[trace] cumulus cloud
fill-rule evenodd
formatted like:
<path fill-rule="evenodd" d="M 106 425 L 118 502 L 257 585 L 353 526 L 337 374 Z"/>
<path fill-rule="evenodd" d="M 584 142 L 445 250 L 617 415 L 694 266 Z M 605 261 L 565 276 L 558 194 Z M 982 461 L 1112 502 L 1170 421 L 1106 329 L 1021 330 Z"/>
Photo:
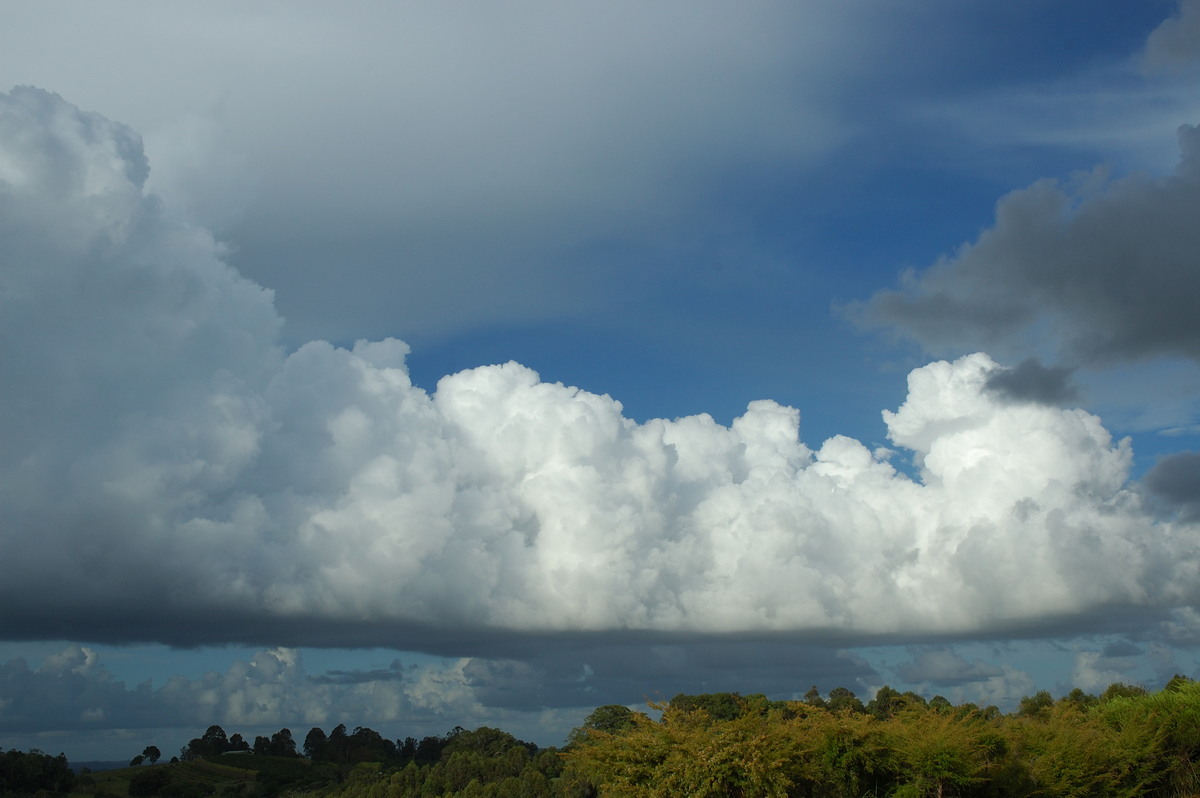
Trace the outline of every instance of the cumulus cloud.
<path fill-rule="evenodd" d="M 1186 125 L 1178 130 L 1182 156 L 1173 174 L 1161 177 L 1137 173 L 1113 181 L 1100 170 L 1065 185 L 1046 179 L 1007 195 L 997 203 L 995 224 L 977 239 L 922 272 L 906 272 L 899 288 L 881 291 L 851 311 L 863 323 L 890 327 L 935 352 L 959 351 L 986 345 L 1009 351 L 1037 352 L 1049 345 L 1052 355 L 1083 363 L 1104 363 L 1173 356 L 1200 362 L 1200 323 L 1190 300 L 1200 291 L 1200 276 L 1194 258 L 1200 239 L 1194 220 L 1200 209 L 1200 129 Z"/>
<path fill-rule="evenodd" d="M 1081 651 L 1076 655 L 1075 664 L 1071 674 L 1071 683 L 1085 691 L 1101 692 L 1111 683 L 1127 681 L 1127 675 L 1136 665 L 1131 659 L 1120 656 L 1111 656 L 1101 651 Z"/>
<path fill-rule="evenodd" d="M 0 98 L 0 376 L 8 387 L 0 415 L 0 501 L 6 557 L 0 564 L 0 624 L 9 638 L 384 646 L 465 653 L 514 638 L 545 642 L 565 633 L 603 638 L 808 635 L 828 641 L 915 632 L 934 634 L 1010 633 L 1119 606 L 1158 610 L 1196 600 L 1195 526 L 1154 521 L 1126 482 L 1131 453 L 1089 413 L 1032 403 L 1015 403 L 989 389 L 1000 367 L 983 353 L 929 364 L 910 373 L 907 400 L 883 416 L 891 443 L 911 452 L 920 477 L 914 481 L 857 440 L 835 436 L 813 450 L 801 441 L 799 412 L 764 399 L 727 427 L 704 415 L 635 423 L 611 397 L 546 382 L 518 363 L 480 367 L 442 378 L 432 395 L 411 384 L 400 340 L 362 341 L 348 349 L 315 340 L 290 353 L 281 350 L 271 293 L 231 270 L 210 234 L 173 216 L 144 186 L 148 167 L 133 132 L 36 89 L 22 87 Z M 477 699 L 449 688 L 477 674 L 466 661 L 408 698 L 428 704 Z M 1187 192 L 1184 177 L 1114 189 Z M 246 719 L 275 698 L 246 697 Z M 1166 324 L 1193 323 L 1168 309 Z"/>

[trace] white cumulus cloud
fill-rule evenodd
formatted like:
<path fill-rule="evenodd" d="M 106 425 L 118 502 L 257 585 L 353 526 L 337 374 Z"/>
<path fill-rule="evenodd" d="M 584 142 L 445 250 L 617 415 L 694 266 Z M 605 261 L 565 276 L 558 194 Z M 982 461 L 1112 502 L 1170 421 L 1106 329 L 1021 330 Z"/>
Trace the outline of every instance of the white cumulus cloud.
<path fill-rule="evenodd" d="M 913 371 L 905 403 L 884 417 L 892 443 L 911 452 L 920 472 L 916 481 L 856 440 L 837 436 L 812 449 L 801 441 L 799 411 L 758 400 L 727 428 L 705 415 L 634 423 L 615 399 L 555 383 L 514 362 L 447 375 L 431 395 L 410 382 L 400 341 L 361 342 L 348 350 L 318 340 L 285 353 L 270 292 L 231 270 L 211 234 L 183 222 L 143 187 L 148 170 L 135 133 L 37 89 L 21 88 L 0 97 L 0 373 L 7 388 L 0 408 L 1 618 L 8 635 L 188 643 L 254 640 L 268 644 L 376 645 L 431 649 L 499 635 L 626 632 L 874 635 L 1009 632 L 1120 606 L 1160 609 L 1196 601 L 1196 526 L 1155 521 L 1126 484 L 1131 452 L 1087 412 L 1012 401 L 988 386 L 1001 367 L 983 353 Z M 251 723 L 280 699 L 267 684 L 243 693 L 227 711 Z"/>

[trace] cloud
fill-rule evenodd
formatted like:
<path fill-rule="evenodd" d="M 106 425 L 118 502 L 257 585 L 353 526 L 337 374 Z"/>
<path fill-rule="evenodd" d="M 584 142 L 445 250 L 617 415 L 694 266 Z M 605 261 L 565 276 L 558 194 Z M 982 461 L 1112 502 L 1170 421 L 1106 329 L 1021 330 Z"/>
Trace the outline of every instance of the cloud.
<path fill-rule="evenodd" d="M 32 668 L 20 658 L 0 665 L 0 734 L 115 729 L 174 729 L 176 733 L 193 737 L 213 722 L 251 736 L 289 726 L 302 739 L 304 727 L 374 724 L 420 736 L 442 732 L 469 717 L 486 718 L 489 710 L 475 703 L 462 671 L 466 661 L 403 666 L 404 678 L 396 678 L 396 666 L 374 674 L 359 674 L 348 680 L 341 674 L 309 675 L 298 651 L 281 648 L 259 651 L 247 660 L 234 661 L 225 672 L 211 671 L 199 677 L 171 676 L 157 686 L 149 680 L 131 687 L 114 677 L 91 648 L 73 644 Z"/>
<path fill-rule="evenodd" d="M 1049 619 L 1109 619 L 1113 606 L 1156 614 L 1196 599 L 1195 525 L 1155 521 L 1126 482 L 1132 452 L 1086 412 L 1007 400 L 988 387 L 1000 367 L 982 353 L 913 370 L 903 406 L 883 414 L 892 444 L 910 451 L 920 476 L 915 482 L 856 440 L 836 435 L 814 450 L 801 442 L 798 410 L 758 400 L 727 428 L 706 415 L 634 423 L 614 398 L 542 380 L 519 363 L 480 367 L 444 377 L 431 395 L 410 383 L 400 340 L 362 341 L 348 349 L 317 340 L 285 353 L 270 292 L 238 275 L 208 232 L 185 223 L 143 188 L 147 168 L 133 132 L 36 89 L 22 88 L 0 97 L 0 341 L 0 375 L 8 389 L 0 414 L 0 500 L 6 556 L 0 564 L 0 625 L 9 639 L 150 640 L 183 645 L 243 641 L 266 645 L 385 646 L 467 656 L 506 645 L 553 646 L 558 636 L 611 643 L 658 635 L 666 646 L 731 635 L 762 642 L 797 634 L 826 644 L 904 634 L 1014 634 L 1042 629 Z M 461 669 L 398 684 L 436 706 L 479 673 L 465 662 Z M 247 722 L 275 699 L 266 686 L 239 705 Z"/>
<path fill-rule="evenodd" d="M 406 678 L 404 667 L 400 660 L 394 660 L 387 669 L 357 670 L 331 670 L 322 675 L 311 677 L 314 683 L 323 684 L 358 684 L 368 682 L 395 681 L 402 681 Z"/>
<path fill-rule="evenodd" d="M 1075 665 L 1071 674 L 1071 682 L 1074 686 L 1089 692 L 1101 692 L 1111 683 L 1128 681 L 1127 676 L 1135 667 L 1135 663 L 1131 658 L 1120 656 L 1111 656 L 1101 651 L 1081 651 L 1076 656 Z"/>
<path fill-rule="evenodd" d="M 1176 14 L 1166 20 L 1149 35 L 1143 56 L 1144 67 L 1149 70 L 1178 71 L 1195 71 L 1200 65 L 1200 3 L 1195 0 L 1181 0 Z"/>
<path fill-rule="evenodd" d="M 896 666 L 896 672 L 905 680 L 912 683 L 929 683 L 939 686 L 957 686 L 965 683 L 985 681 L 1004 674 L 1002 669 L 977 659 L 973 662 L 969 662 L 951 648 L 943 646 L 921 648 L 914 652 L 912 660 Z"/>
<path fill-rule="evenodd" d="M 1157 497 L 1181 509 L 1184 514 L 1193 520 L 1200 520 L 1200 452 L 1182 452 L 1162 457 L 1148 473 L 1143 480 L 1145 487 Z"/>
<path fill-rule="evenodd" d="M 956 650 L 954 646 L 937 644 L 909 648 L 910 659 L 896 665 L 893 670 L 898 677 L 908 683 L 923 696 L 941 694 L 956 703 L 972 702 L 982 706 L 994 705 L 1007 712 L 1015 709 L 1021 697 L 1034 693 L 1036 681 L 1029 672 L 1017 668 L 1009 663 L 993 664 L 977 657 L 969 660 Z"/>
<path fill-rule="evenodd" d="M 1200 278 L 1192 254 L 1200 243 L 1200 232 L 1192 222 L 1200 205 L 1200 129 L 1185 125 L 1178 130 L 1182 157 L 1173 175 L 1163 177 L 1135 174 L 1112 181 L 1100 171 L 1065 185 L 1046 179 L 1005 196 L 997 203 L 995 224 L 980 237 L 924 271 L 906 273 L 899 288 L 879 291 L 867 302 L 852 309 L 853 316 L 866 324 L 890 327 L 933 352 L 968 351 L 986 345 L 1006 351 L 1037 351 L 1049 345 L 1053 355 L 1077 362 L 1098 364 L 1173 356 L 1200 362 L 1200 323 L 1189 301 L 1200 289 Z"/>
<path fill-rule="evenodd" d="M 334 11 L 320 3 L 294 2 L 285 12 L 216 3 L 193 9 L 158 9 L 120 1 L 102 11 L 29 5 L 19 25 L 0 33 L 0 70 L 16 81 L 52 86 L 138 126 L 157 165 L 152 185 L 239 243 L 232 256 L 248 275 L 278 289 L 292 341 L 321 336 L 344 342 L 358 335 L 443 332 L 514 320 L 540 320 L 592 309 L 597 295 L 632 291 L 634 281 L 607 260 L 576 257 L 599 243 L 643 241 L 669 229 L 690 237 L 693 214 L 724 186 L 731 169 L 798 169 L 845 143 L 855 128 L 838 107 L 835 89 L 869 72 L 863 59 L 885 39 L 904 39 L 891 27 L 846 11 L 843 3 L 761 4 L 732 15 L 722 3 L 620 3 L 599 8 L 538 1 L 506 14 L 462 13 L 433 2 L 390 6 L 354 1 Z M 102 77 L 82 65 L 105 63 Z"/>
<path fill-rule="evenodd" d="M 829 649 L 791 643 L 747 643 L 635 644 L 621 642 L 570 647 L 522 647 L 525 659 L 468 657 L 430 661 L 426 658 L 395 659 L 386 667 L 313 673 L 300 650 L 282 648 L 260 650 L 194 677 L 173 675 L 129 685 L 113 675 L 96 649 L 72 644 L 30 666 L 23 658 L 0 662 L 0 741 L 12 739 L 26 746 L 32 734 L 47 740 L 70 737 L 73 751 L 97 737 L 124 735 L 134 752 L 151 738 L 159 744 L 174 738 L 178 746 L 213 723 L 249 738 L 288 727 L 299 742 L 308 728 L 367 725 L 392 738 L 443 733 L 454 726 L 498 725 L 544 745 L 556 745 L 595 706 L 614 703 L 633 705 L 650 700 L 665 700 L 679 692 L 698 693 L 716 691 L 765 692 L 778 699 L 799 696 L 813 683 L 858 689 L 877 674 L 858 657 Z M 173 659 L 164 652 L 154 651 L 153 659 Z"/>
<path fill-rule="evenodd" d="M 986 382 L 986 387 L 1012 400 L 1037 402 L 1050 405 L 1061 405 L 1078 399 L 1078 392 L 1069 380 L 1073 369 L 1062 367 L 1047 367 L 1030 357 L 1014 367 L 998 369 Z"/>

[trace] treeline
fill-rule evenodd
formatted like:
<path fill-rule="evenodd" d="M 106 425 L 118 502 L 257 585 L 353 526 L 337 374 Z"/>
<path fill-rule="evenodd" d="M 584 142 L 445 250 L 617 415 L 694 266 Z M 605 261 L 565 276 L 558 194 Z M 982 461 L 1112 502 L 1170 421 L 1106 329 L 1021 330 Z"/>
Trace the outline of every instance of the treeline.
<path fill-rule="evenodd" d="M 1013 713 L 882 687 L 868 703 L 841 687 L 823 696 L 814 688 L 799 701 L 772 701 L 764 696 L 729 693 L 678 695 L 665 704 L 651 705 L 658 718 L 617 705 L 600 706 L 569 736 L 566 747 L 542 749 L 495 728 L 455 729 L 443 736 L 390 740 L 368 728 L 310 729 L 299 752 L 289 729 L 251 742 L 213 726 L 181 750 L 182 763 L 138 769 L 123 794 L 191 798 L 235 792 L 243 796 L 305 795 L 335 798 L 392 798 L 458 796 L 465 798 L 643 796 L 847 798 L 862 796 L 989 798 L 1035 796 L 1175 798 L 1200 795 L 1200 683 L 1176 676 L 1158 693 L 1118 683 L 1096 696 L 1077 689 L 1057 700 L 1044 691 L 1024 699 Z M 63 794 L 75 784 L 64 756 L 0 752 L 0 795 Z M 231 782 L 214 784 L 218 772 Z"/>
<path fill-rule="evenodd" d="M 506 733 L 484 728 L 471 733 L 458 726 L 443 736 L 434 735 L 418 739 L 411 737 L 393 741 L 367 727 L 358 727 L 351 733 L 344 724 L 339 724 L 328 735 L 319 727 L 312 728 L 307 734 L 303 743 L 303 756 L 311 761 L 350 765 L 366 762 L 378 763 L 391 767 L 402 767 L 410 763 L 428 765 L 438 762 L 446 750 L 481 744 L 481 740 L 488 738 L 487 750 L 494 750 L 502 739 L 504 746 L 515 746 L 523 748 L 532 754 L 538 752 L 538 745 L 517 740 Z M 208 728 L 201 737 L 193 739 L 181 749 L 180 758 L 184 761 L 241 753 L 280 757 L 301 757 L 290 729 L 284 728 L 269 737 L 257 736 L 252 746 L 238 732 L 228 737 L 222 727 L 215 725 Z M 500 737 L 489 738 L 483 732 L 492 732 Z"/>
<path fill-rule="evenodd" d="M 957 705 L 884 688 L 865 706 L 849 691 L 830 698 L 793 702 L 770 702 L 760 696 L 741 697 L 734 694 L 677 698 L 663 706 L 660 720 L 610 707 L 580 728 L 563 756 L 569 769 L 603 796 L 797 796 L 805 798 L 839 798 L 862 795 L 908 797 L 1088 796 L 1121 798 L 1200 795 L 1200 684 L 1178 676 L 1158 693 L 1116 684 L 1099 697 L 1077 690 L 1056 701 L 1045 692 L 1025 699 L 1011 716 L 970 704 Z"/>
<path fill-rule="evenodd" d="M 33 795 L 39 793 L 67 793 L 75 786 L 76 778 L 65 755 L 50 756 L 36 749 L 25 752 L 14 750 L 4 751 L 0 748 L 0 795 L 7 796 Z"/>

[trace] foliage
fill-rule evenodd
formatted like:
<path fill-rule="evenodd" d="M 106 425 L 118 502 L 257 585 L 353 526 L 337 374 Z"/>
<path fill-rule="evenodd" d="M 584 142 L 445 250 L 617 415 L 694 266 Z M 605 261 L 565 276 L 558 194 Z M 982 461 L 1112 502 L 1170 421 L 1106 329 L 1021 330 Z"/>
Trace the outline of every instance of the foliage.
<path fill-rule="evenodd" d="M 600 796 L 804 796 L 812 798 L 871 795 L 911 798 L 917 796 L 1041 796 L 1084 797 L 1183 796 L 1200 794 L 1200 684 L 1181 678 L 1157 694 L 1124 685 L 1111 686 L 1100 699 L 1076 690 L 1057 702 L 1046 692 L 1025 699 L 1012 716 L 970 705 L 955 706 L 938 696 L 928 702 L 885 688 L 860 712 L 850 691 L 834 691 L 829 701 L 771 702 L 766 712 L 728 712 L 730 694 L 671 700 L 659 721 L 637 714 L 629 728 L 612 732 L 588 728 L 585 741 L 566 750 L 567 770 L 584 776 Z"/>
<path fill-rule="evenodd" d="M 64 755 L 51 756 L 32 748 L 29 752 L 10 750 L 0 752 L 0 794 L 64 793 L 68 791 L 74 786 L 76 779 Z"/>
<path fill-rule="evenodd" d="M 194 756 L 197 750 L 244 750 L 250 746 L 214 726 L 188 745 L 191 761 L 87 776 L 90 794 L 262 798 L 281 794 L 334 798 L 402 798 L 431 796 L 569 798 L 667 796 L 844 798 L 848 796 L 891 796 L 895 798 L 1110 798 L 1200 796 L 1200 683 L 1178 676 L 1158 693 L 1117 683 L 1096 697 L 1076 689 L 1055 701 L 1047 692 L 1025 698 L 1013 714 L 904 693 L 883 686 L 865 707 L 850 690 L 835 688 L 826 700 L 812 691 L 801 701 L 772 701 L 763 696 L 720 693 L 696 696 L 678 695 L 666 704 L 651 705 L 658 718 L 617 705 L 598 706 L 574 732 L 566 750 L 541 749 L 497 728 L 453 729 L 445 735 L 392 741 L 367 728 L 312 729 L 304 739 L 305 758 L 298 757 L 289 730 L 259 740 L 287 755 Z M 8 751 L 0 759 L 52 765 L 66 760 Z M 3 794 L 32 794 L 35 790 L 8 787 Z M 38 787 L 50 795 L 63 787 Z"/>

